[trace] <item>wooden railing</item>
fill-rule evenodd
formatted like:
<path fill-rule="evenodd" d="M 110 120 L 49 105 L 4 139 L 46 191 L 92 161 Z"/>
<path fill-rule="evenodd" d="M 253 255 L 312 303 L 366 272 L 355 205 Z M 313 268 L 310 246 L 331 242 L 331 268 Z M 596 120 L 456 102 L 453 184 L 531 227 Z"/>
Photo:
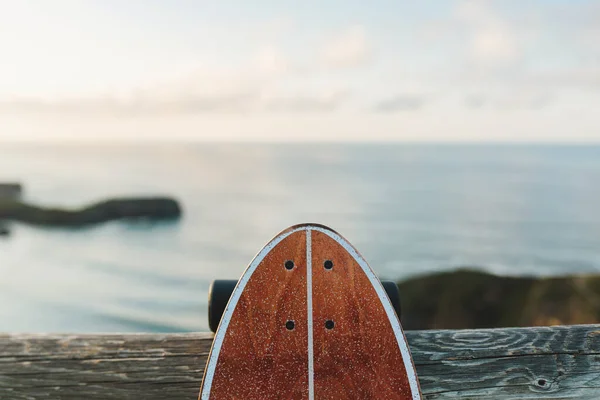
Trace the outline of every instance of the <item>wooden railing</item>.
<path fill-rule="evenodd" d="M 78 335 L 74 334 L 30 335 L 16 334 L 0 335 L 0 399 L 190 399 L 197 399 L 199 387 L 213 334 L 194 334 L 114 334 Z M 480 330 L 408 331 L 406 335 L 413 355 L 425 399 L 600 399 L 600 325 L 569 326 Z"/>

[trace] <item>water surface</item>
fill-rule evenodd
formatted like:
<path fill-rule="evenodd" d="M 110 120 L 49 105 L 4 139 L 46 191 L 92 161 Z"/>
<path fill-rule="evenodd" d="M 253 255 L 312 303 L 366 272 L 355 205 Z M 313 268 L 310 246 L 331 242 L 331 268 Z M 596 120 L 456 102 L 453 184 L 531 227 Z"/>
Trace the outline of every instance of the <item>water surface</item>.
<path fill-rule="evenodd" d="M 173 331 L 207 330 L 206 303 L 208 283 L 214 279 L 236 279 L 264 243 L 285 227 L 302 222 L 319 222 L 333 227 L 353 243 L 382 278 L 399 279 L 433 271 L 448 270 L 460 265 L 476 265 L 494 273 L 516 275 L 557 275 L 600 271 L 600 147 L 595 146 L 334 144 L 175 144 L 167 145 L 0 145 L 0 180 L 18 180 L 25 184 L 25 200 L 42 205 L 76 207 L 108 197 L 163 194 L 179 198 L 185 210 L 180 223 L 114 223 L 78 230 L 44 229 L 14 224 L 10 238 L 0 239 L 0 331 L 56 332 Z"/>

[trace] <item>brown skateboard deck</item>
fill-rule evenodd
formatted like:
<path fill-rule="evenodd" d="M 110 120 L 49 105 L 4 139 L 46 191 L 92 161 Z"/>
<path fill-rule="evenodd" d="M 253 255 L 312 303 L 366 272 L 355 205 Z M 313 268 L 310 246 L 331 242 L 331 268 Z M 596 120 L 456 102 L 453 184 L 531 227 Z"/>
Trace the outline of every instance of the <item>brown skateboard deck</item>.
<path fill-rule="evenodd" d="M 199 396 L 200 400 L 249 399 L 379 399 L 417 400 L 422 398 L 412 358 L 398 318 L 380 282 L 366 262 L 348 241 L 332 230 L 321 225 L 306 224 L 292 227 L 280 233 L 259 252 L 244 273 L 232 294 L 215 335 Z"/>

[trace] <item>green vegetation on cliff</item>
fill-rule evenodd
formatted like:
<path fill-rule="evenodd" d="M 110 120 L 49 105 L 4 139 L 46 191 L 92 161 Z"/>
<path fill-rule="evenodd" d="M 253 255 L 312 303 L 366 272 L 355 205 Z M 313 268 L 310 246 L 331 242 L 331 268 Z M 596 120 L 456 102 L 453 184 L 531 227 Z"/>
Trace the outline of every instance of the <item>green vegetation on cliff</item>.
<path fill-rule="evenodd" d="M 545 278 L 521 277 L 502 277 L 472 270 L 461 269 L 456 271 L 440 273 L 410 279 L 399 283 L 402 306 L 402 321 L 405 329 L 450 329 L 506 327 L 596 323 L 600 322 L 600 275 L 588 276 Z"/>

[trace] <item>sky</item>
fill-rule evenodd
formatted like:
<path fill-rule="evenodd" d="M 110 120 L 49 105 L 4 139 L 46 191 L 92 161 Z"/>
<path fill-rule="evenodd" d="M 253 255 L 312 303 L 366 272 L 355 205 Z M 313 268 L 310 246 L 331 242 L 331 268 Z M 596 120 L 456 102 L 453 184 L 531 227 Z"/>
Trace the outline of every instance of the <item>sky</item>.
<path fill-rule="evenodd" d="M 448 0 L 403 1 L 395 0 L 268 1 L 132 0 L 0 0 L 0 141 L 175 141 L 435 141 L 600 142 L 600 2 L 579 0 Z"/>

